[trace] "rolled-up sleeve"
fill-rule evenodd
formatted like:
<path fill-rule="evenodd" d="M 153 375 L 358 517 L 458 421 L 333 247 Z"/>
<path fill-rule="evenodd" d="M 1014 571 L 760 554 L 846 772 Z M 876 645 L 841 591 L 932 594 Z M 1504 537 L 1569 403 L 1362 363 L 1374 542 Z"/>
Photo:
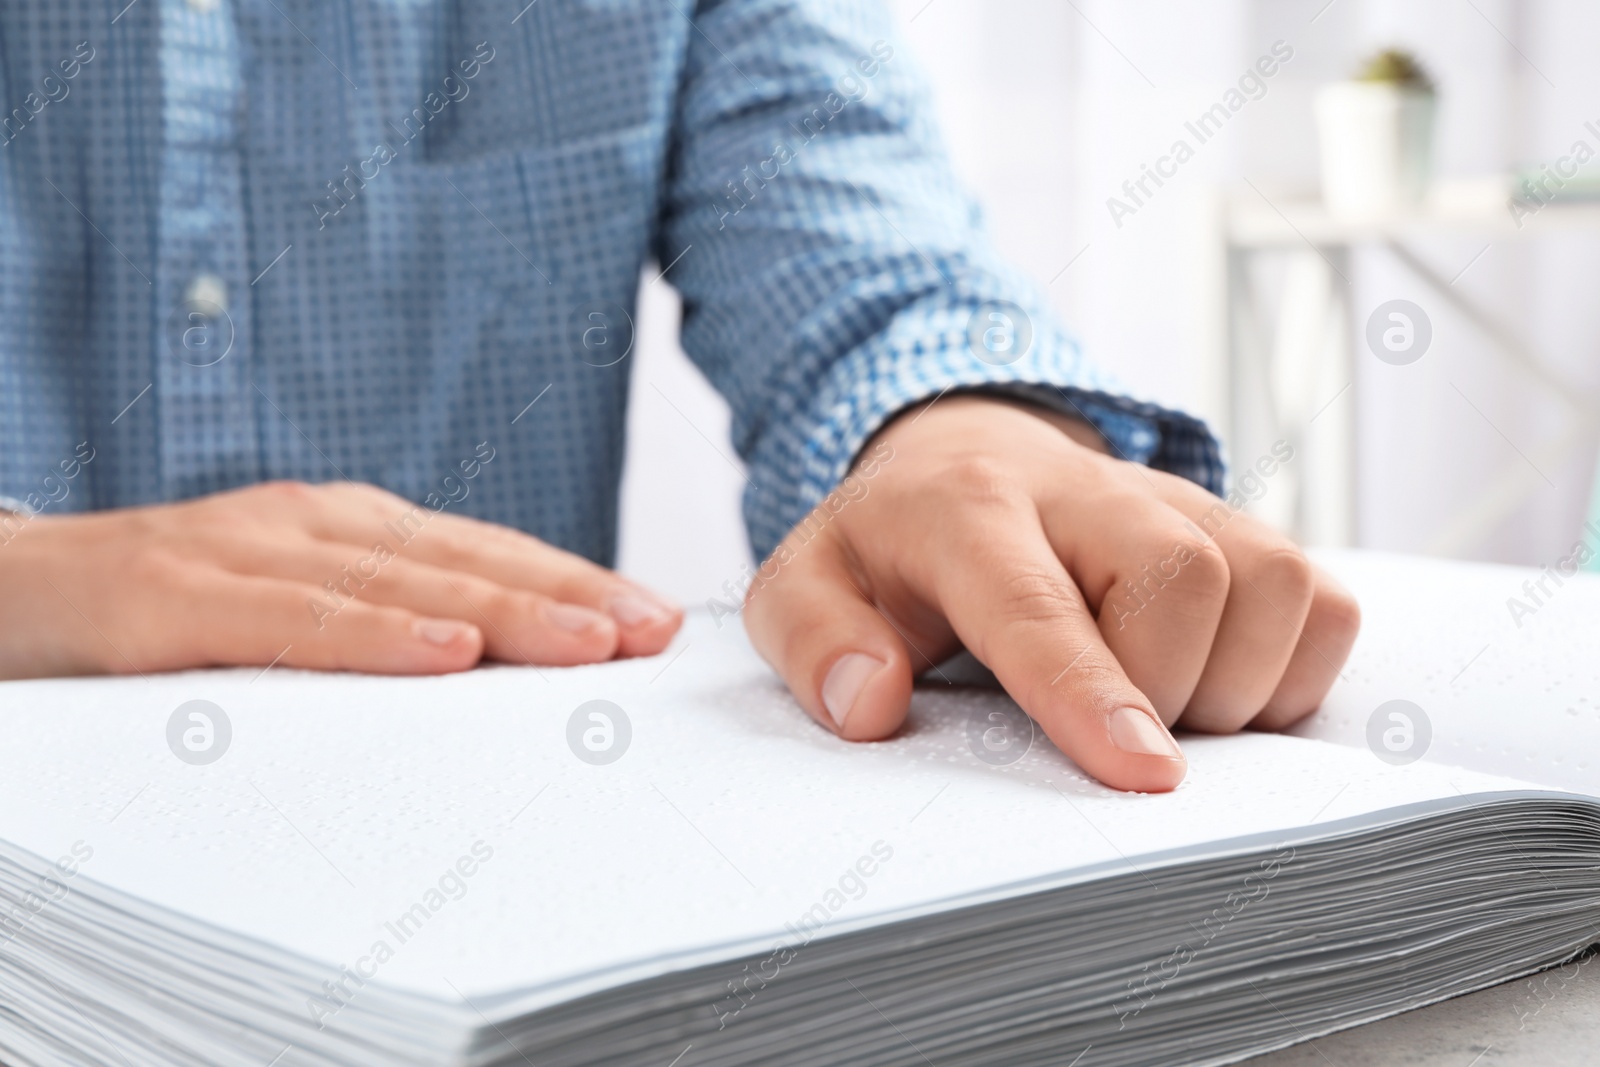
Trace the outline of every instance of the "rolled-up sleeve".
<path fill-rule="evenodd" d="M 1096 426 L 1118 453 L 1220 490 L 1223 471 L 1217 442 L 1194 417 L 1134 399 L 1090 362 L 1029 282 L 994 255 L 976 209 L 956 185 L 934 124 L 927 88 L 880 4 L 855 0 L 709 0 L 690 11 L 695 26 L 678 103 L 677 134 L 655 252 L 684 299 L 683 347 L 732 405 L 734 445 L 750 467 L 744 509 L 754 550 L 762 557 L 844 476 L 863 443 L 898 410 L 952 390 L 1012 390 L 1081 415 Z"/>

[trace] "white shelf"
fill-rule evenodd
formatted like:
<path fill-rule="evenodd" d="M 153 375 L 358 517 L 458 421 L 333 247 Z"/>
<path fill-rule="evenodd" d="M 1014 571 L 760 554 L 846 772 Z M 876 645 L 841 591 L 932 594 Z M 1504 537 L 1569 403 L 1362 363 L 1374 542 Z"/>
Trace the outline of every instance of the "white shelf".
<path fill-rule="evenodd" d="M 1345 246 L 1432 234 L 1466 233 L 1497 238 L 1540 237 L 1567 230 L 1600 230 L 1600 200 L 1557 200 L 1544 206 L 1530 205 L 1531 213 L 1514 219 L 1509 204 L 1513 181 L 1509 176 L 1438 183 L 1426 201 L 1415 208 L 1380 217 L 1353 219 L 1332 215 L 1320 201 L 1248 186 L 1229 193 L 1225 205 L 1225 232 L 1228 243 L 1238 248 L 1261 249 L 1296 245 Z"/>

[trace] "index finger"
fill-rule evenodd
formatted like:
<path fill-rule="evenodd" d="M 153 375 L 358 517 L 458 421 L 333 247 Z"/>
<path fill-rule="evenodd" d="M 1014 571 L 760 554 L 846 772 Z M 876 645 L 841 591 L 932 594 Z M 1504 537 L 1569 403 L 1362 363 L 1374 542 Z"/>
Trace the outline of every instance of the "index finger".
<path fill-rule="evenodd" d="M 1019 705 L 1042 727 L 1051 740 L 1088 773 L 1113 788 L 1151 793 L 1175 789 L 1186 773 L 1186 761 L 1146 695 L 1132 683 L 1104 641 L 1083 596 L 1055 554 L 1032 503 L 1022 499 L 951 511 L 934 558 L 944 561 L 926 579 L 944 615 L 967 649 L 991 670 Z"/>

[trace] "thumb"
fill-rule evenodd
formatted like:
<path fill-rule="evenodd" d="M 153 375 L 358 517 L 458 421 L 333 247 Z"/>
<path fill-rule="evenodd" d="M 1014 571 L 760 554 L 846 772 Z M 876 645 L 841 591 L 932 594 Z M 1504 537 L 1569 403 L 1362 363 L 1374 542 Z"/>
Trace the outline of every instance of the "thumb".
<path fill-rule="evenodd" d="M 758 653 L 780 674 L 801 706 L 822 724 L 850 740 L 878 740 L 893 734 L 905 719 L 911 695 L 913 674 L 910 650 L 895 628 L 859 588 L 834 540 L 824 535 L 794 550 L 786 543 L 762 566 L 749 593 L 744 614 L 747 632 Z"/>

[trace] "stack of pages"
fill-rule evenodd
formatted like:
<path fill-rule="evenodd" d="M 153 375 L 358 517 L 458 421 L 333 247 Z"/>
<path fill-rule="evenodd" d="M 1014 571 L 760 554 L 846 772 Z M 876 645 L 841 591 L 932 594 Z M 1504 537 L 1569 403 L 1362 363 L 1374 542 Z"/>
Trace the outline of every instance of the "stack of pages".
<path fill-rule="evenodd" d="M 54 1065 L 811 1065 L 1224 1063 L 1552 966 L 1600 940 L 1600 580 L 1567 577 L 1528 612 L 1507 609 L 1535 572 L 1348 554 L 1324 559 L 1363 599 L 1367 627 L 1326 707 L 1291 736 L 1184 737 L 1191 774 L 1170 796 L 1116 794 L 1083 775 L 996 692 L 934 684 L 918 691 L 909 727 L 889 743 L 847 745 L 807 720 L 748 647 L 737 619 L 695 618 L 664 656 L 582 669 L 495 668 L 421 681 L 258 670 L 0 684 L 0 1061 L 15 1067 Z"/>

